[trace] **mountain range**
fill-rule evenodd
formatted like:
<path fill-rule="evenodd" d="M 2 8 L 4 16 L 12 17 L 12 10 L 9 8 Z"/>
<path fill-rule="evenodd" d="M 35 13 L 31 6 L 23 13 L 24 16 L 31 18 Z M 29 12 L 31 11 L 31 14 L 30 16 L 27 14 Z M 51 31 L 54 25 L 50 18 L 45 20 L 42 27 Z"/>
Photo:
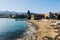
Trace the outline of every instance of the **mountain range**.
<path fill-rule="evenodd" d="M 26 12 L 21 12 L 9 11 L 0 11 L 0 14 L 3 15 L 9 15 L 18 14 L 18 15 L 22 14 L 26 15 L 28 13 Z M 29 12 L 31 13 L 31 15 L 36 13 Z"/>

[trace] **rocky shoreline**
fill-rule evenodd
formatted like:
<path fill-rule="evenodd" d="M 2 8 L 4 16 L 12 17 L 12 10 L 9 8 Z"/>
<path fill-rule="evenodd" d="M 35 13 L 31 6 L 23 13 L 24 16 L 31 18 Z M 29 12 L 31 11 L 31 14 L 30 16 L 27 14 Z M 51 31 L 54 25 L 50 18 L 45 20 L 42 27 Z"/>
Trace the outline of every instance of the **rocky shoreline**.
<path fill-rule="evenodd" d="M 19 40 L 37 40 L 37 33 L 36 35 L 37 29 L 33 26 L 36 26 L 31 23 L 32 22 L 27 21 L 27 27 L 28 27 L 25 33 L 23 34 L 25 35 L 22 39 L 20 38 L 16 39 Z"/>

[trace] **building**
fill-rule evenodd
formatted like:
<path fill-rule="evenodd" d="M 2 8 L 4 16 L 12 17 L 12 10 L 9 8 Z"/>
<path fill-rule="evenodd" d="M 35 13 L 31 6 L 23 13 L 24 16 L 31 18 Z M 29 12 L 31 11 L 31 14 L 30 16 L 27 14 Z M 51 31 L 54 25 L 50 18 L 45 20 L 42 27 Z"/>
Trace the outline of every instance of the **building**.
<path fill-rule="evenodd" d="M 58 12 L 53 14 L 55 14 L 56 17 L 57 15 L 57 19 L 60 20 L 60 12 Z"/>
<path fill-rule="evenodd" d="M 57 13 L 50 13 L 50 19 L 56 19 L 60 20 L 60 12 L 55 12 Z"/>
<path fill-rule="evenodd" d="M 45 15 L 43 14 L 34 14 L 34 20 L 40 20 L 45 18 Z"/>
<path fill-rule="evenodd" d="M 58 16 L 58 20 L 60 20 L 60 13 Z"/>
<path fill-rule="evenodd" d="M 50 19 L 56 19 L 56 16 L 53 14 L 55 13 L 49 12 L 49 15 Z"/>

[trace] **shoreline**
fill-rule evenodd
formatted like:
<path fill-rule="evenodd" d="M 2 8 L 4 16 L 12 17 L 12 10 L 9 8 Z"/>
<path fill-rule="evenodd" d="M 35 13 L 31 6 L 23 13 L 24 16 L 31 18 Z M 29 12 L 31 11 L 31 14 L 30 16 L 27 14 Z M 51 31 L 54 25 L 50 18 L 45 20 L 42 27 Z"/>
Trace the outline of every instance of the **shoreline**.
<path fill-rule="evenodd" d="M 33 28 L 34 26 L 36 30 L 39 30 L 39 26 L 35 23 L 31 21 L 28 20 L 27 22 L 31 23 L 33 26 Z"/>
<path fill-rule="evenodd" d="M 19 40 L 37 40 L 37 33 L 36 35 L 37 29 L 36 30 L 35 26 L 32 22 L 26 21 L 27 23 L 27 27 L 28 27 L 25 33 L 23 34 L 25 35 L 22 39 L 18 38 L 16 39 Z"/>

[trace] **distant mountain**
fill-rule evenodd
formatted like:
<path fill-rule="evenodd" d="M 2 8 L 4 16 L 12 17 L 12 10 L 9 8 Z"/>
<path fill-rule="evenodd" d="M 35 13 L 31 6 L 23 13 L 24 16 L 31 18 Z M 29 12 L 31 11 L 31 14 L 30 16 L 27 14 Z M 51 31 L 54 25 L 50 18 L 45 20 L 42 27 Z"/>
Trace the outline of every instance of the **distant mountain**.
<path fill-rule="evenodd" d="M 9 15 L 14 14 L 18 14 L 18 15 L 22 14 L 26 15 L 28 13 L 24 12 L 20 12 L 10 11 L 0 11 L 0 14 Z M 36 14 L 31 12 L 30 11 L 31 15 Z"/>
<path fill-rule="evenodd" d="M 0 11 L 0 18 L 26 18 L 27 16 L 27 12 L 21 12 L 9 11 Z M 36 14 L 31 12 L 30 12 L 31 15 Z"/>

